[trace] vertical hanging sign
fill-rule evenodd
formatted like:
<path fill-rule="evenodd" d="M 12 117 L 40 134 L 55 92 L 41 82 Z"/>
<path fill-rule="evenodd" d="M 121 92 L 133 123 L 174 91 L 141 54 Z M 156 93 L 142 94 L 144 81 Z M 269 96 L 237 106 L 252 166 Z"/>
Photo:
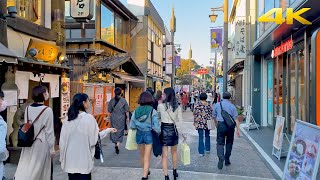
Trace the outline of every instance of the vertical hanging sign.
<path fill-rule="evenodd" d="M 235 58 L 238 59 L 242 59 L 246 58 L 246 22 L 246 17 L 237 17 L 235 21 Z"/>
<path fill-rule="evenodd" d="M 71 17 L 72 17 L 77 20 L 84 21 L 92 19 L 94 11 L 94 1 L 92 0 L 70 0 L 70 11 Z"/>

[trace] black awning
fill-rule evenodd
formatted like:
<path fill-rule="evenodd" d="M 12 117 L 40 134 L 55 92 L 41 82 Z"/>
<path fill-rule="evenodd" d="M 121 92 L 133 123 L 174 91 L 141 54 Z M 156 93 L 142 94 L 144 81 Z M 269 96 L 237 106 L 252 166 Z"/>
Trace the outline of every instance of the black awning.
<path fill-rule="evenodd" d="M 142 72 L 140 70 L 131 57 L 126 55 L 121 55 L 117 56 L 112 56 L 108 57 L 102 56 L 92 56 L 90 59 L 90 64 L 91 68 L 102 71 L 111 71 L 121 66 L 121 69 L 125 71 L 127 73 L 134 76 L 143 76 Z"/>
<path fill-rule="evenodd" d="M 54 67 L 52 68 L 62 69 L 71 70 L 72 68 L 68 66 L 59 64 L 53 64 L 47 63 L 43 61 L 34 60 L 30 58 L 23 57 L 19 57 L 18 59 L 19 63 L 19 65 L 23 65 L 23 63 L 33 64 L 41 66 Z"/>
<path fill-rule="evenodd" d="M 119 72 L 111 72 L 111 74 L 115 77 L 119 78 L 125 81 L 139 83 L 145 83 L 145 79 L 141 76 L 131 76 L 131 75 Z"/>
<path fill-rule="evenodd" d="M 244 67 L 244 60 L 243 60 L 239 62 L 234 64 L 228 71 L 227 73 L 230 74 L 234 72 L 236 72 L 242 70 Z"/>
<path fill-rule="evenodd" d="M 17 57 L 17 55 L 16 55 L 6 47 L 2 44 L 0 42 L 0 63 L 3 62 L 14 64 L 18 64 Z"/>

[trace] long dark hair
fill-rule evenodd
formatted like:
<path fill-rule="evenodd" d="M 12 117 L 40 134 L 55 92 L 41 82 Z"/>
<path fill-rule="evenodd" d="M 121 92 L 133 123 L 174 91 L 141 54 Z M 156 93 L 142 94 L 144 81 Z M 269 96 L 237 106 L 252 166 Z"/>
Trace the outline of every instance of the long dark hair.
<path fill-rule="evenodd" d="M 70 107 L 69 106 L 68 115 L 68 121 L 71 121 L 77 118 L 79 113 L 79 111 L 86 111 L 83 103 L 88 100 L 88 95 L 83 93 L 79 93 L 75 95 L 74 95 L 72 103 Z"/>
<path fill-rule="evenodd" d="M 173 88 L 169 87 L 170 88 L 166 88 L 165 87 L 164 92 L 166 96 L 165 100 L 164 101 L 165 104 L 168 109 L 168 104 L 172 107 L 173 111 L 173 112 L 178 108 L 178 104 L 176 98 L 175 93 Z"/>

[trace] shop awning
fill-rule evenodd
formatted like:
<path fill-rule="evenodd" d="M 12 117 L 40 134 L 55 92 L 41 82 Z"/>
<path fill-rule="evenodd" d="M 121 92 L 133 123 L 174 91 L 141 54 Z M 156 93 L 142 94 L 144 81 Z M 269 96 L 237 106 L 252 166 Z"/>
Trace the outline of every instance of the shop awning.
<path fill-rule="evenodd" d="M 90 61 L 90 65 L 93 69 L 102 70 L 107 70 L 111 71 L 121 66 L 121 70 L 122 68 L 125 72 L 134 76 L 143 76 L 142 72 L 140 70 L 131 57 L 126 55 L 112 56 L 108 57 L 100 56 L 92 56 L 89 61 Z"/>
<path fill-rule="evenodd" d="M 127 74 L 119 72 L 112 72 L 111 74 L 113 75 L 111 76 L 115 76 L 113 77 L 119 78 L 125 81 L 139 83 L 145 83 L 145 79 L 141 76 L 137 76 L 137 77 L 129 75 L 130 74 Z"/>
<path fill-rule="evenodd" d="M 14 64 L 17 64 L 18 63 L 17 58 L 17 56 L 11 51 L 1 43 L 0 44 L 0 63 L 3 62 Z"/>
<path fill-rule="evenodd" d="M 23 57 L 19 57 L 18 59 L 20 67 L 21 65 L 22 67 L 24 63 L 29 64 L 32 66 L 34 65 L 38 65 L 39 67 L 43 66 L 46 67 L 50 67 L 58 69 L 62 69 L 71 70 L 72 68 L 68 66 L 59 64 L 53 64 L 47 63 L 43 61 L 39 60 L 34 60 L 30 58 Z"/>
<path fill-rule="evenodd" d="M 227 73 L 230 75 L 231 73 L 239 71 L 243 69 L 244 67 L 244 60 L 243 60 L 239 62 L 234 64 L 228 71 Z"/>

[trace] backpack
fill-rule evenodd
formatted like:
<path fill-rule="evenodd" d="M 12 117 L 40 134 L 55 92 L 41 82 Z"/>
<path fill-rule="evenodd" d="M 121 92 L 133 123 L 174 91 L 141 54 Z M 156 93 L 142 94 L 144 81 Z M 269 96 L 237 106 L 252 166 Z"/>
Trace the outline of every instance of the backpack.
<path fill-rule="evenodd" d="M 38 134 L 34 137 L 34 125 L 33 125 L 40 117 L 48 107 L 45 107 L 36 118 L 33 122 L 29 119 L 28 109 L 29 107 L 26 108 L 27 114 L 27 122 L 21 125 L 18 132 L 18 144 L 16 144 L 20 147 L 30 147 L 34 144 L 33 143 L 40 133 L 45 127 L 45 126 L 41 128 Z"/>
<path fill-rule="evenodd" d="M 222 108 L 222 102 L 220 102 L 221 111 L 221 115 L 224 120 L 224 121 L 227 126 L 227 127 L 231 128 L 235 128 L 236 124 L 232 116 L 226 111 Z"/>

